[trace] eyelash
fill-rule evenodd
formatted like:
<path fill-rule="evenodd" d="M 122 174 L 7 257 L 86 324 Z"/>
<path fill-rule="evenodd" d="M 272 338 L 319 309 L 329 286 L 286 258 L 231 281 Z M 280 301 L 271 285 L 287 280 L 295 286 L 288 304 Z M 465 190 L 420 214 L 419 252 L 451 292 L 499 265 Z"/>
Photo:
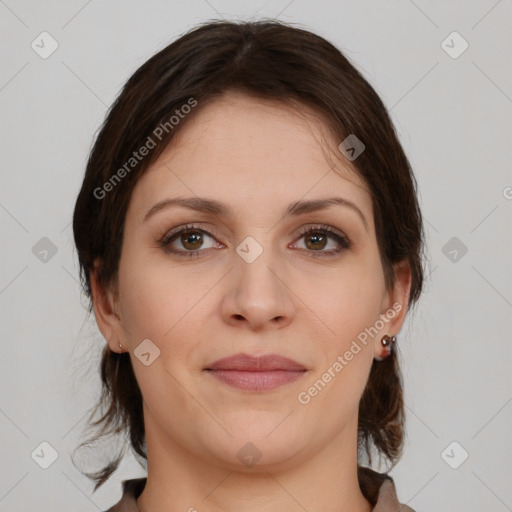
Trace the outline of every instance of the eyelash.
<path fill-rule="evenodd" d="M 322 233 L 335 240 L 342 248 L 327 251 L 317 250 L 319 251 L 305 250 L 313 257 L 332 257 L 348 249 L 352 246 L 352 242 L 345 236 L 335 231 L 328 225 L 322 224 L 303 228 L 297 240 L 311 233 Z M 169 253 L 182 257 L 199 257 L 201 253 L 206 251 L 203 249 L 192 251 L 187 251 L 171 249 L 171 243 L 183 233 L 189 231 L 197 231 L 215 239 L 215 235 L 206 230 L 194 225 L 187 225 L 177 231 L 166 234 L 158 241 L 160 247 Z"/>

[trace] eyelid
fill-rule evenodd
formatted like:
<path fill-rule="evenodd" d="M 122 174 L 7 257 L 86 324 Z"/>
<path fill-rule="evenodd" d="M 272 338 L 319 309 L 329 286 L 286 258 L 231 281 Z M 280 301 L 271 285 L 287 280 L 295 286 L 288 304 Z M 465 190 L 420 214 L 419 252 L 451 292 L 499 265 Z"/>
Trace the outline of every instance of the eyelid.
<path fill-rule="evenodd" d="M 340 230 L 332 226 L 327 224 L 318 223 L 314 223 L 301 227 L 299 233 L 299 237 L 310 232 L 319 231 L 323 231 L 328 233 L 335 234 L 348 240 L 348 237 Z"/>
<path fill-rule="evenodd" d="M 204 228 L 200 227 L 194 223 L 186 223 L 188 224 L 178 226 L 169 230 L 165 231 L 164 236 L 160 237 L 160 241 L 167 241 L 171 239 L 175 235 L 184 231 L 198 231 L 212 237 L 218 238 L 222 235 L 213 227 Z"/>

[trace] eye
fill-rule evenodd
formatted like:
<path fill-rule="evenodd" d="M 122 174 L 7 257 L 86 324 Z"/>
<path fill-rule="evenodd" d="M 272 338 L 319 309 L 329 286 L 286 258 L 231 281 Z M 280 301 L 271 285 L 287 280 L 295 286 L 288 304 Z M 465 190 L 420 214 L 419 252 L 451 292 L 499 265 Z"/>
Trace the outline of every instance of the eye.
<path fill-rule="evenodd" d="M 352 244 L 346 236 L 327 225 L 320 225 L 303 228 L 300 238 L 304 239 L 306 248 L 305 249 L 314 257 L 327 257 L 336 255 L 345 250 L 350 248 Z M 331 243 L 331 248 L 328 250 L 322 250 L 329 246 L 329 240 Z M 298 244 L 294 243 L 295 247 Z"/>
<path fill-rule="evenodd" d="M 214 240 L 213 235 L 207 231 L 199 228 L 193 225 L 189 225 L 177 231 L 174 231 L 165 235 L 159 242 L 161 246 L 167 252 L 181 256 L 189 257 L 198 256 L 205 249 L 213 248 L 215 244 L 204 247 L 205 237 Z M 181 247 L 176 247 L 176 245 L 181 245 Z"/>
<path fill-rule="evenodd" d="M 198 257 L 207 249 L 222 246 L 219 242 L 215 242 L 214 235 L 205 230 L 193 225 L 188 225 L 180 229 L 172 231 L 164 236 L 159 242 L 160 246 L 168 253 L 174 254 L 185 257 Z M 327 225 L 318 225 L 309 227 L 303 228 L 300 234 L 300 239 L 305 239 L 305 250 L 313 257 L 325 257 L 334 256 L 351 247 L 352 243 L 346 236 Z M 208 246 L 204 246 L 206 239 L 212 240 Z M 293 242 L 292 247 L 297 248 L 297 242 Z M 329 242 L 333 246 L 327 250 L 323 250 L 329 246 Z"/>

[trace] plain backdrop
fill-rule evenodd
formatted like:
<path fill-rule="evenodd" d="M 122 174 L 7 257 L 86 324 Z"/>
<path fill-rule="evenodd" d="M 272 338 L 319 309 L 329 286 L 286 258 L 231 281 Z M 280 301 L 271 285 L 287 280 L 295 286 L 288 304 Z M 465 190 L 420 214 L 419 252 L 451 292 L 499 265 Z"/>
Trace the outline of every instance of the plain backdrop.
<path fill-rule="evenodd" d="M 392 471 L 400 500 L 419 512 L 512 511 L 512 385 L 510 367 L 512 355 L 512 179 L 510 155 L 512 103 L 512 0 L 416 0 L 356 1 L 256 0 L 120 1 L 80 0 L 56 1 L 0 0 L 1 60 L 0 66 L 1 152 L 0 220 L 1 230 L 0 303 L 2 350 L 0 361 L 0 512 L 55 511 L 93 512 L 106 509 L 121 497 L 121 480 L 145 475 L 132 456 L 127 455 L 119 471 L 94 495 L 91 483 L 73 467 L 69 456 L 80 441 L 85 418 L 99 393 L 98 354 L 104 342 L 92 318 L 86 320 L 85 299 L 81 297 L 70 220 L 92 141 L 106 111 L 130 75 L 155 52 L 198 23 L 214 18 L 239 19 L 275 17 L 317 32 L 339 47 L 376 89 L 389 109 L 418 181 L 427 234 L 429 262 L 424 296 L 399 336 L 407 404 L 407 438 L 403 459 Z M 90 456 L 97 469 L 109 452 L 105 447 Z"/>

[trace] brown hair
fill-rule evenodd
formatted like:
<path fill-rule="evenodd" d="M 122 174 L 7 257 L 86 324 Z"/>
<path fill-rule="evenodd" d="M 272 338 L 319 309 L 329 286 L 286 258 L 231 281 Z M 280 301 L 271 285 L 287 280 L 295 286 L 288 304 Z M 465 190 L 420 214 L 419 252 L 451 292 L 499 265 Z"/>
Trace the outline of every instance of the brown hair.
<path fill-rule="evenodd" d="M 91 274 L 96 260 L 101 262 L 97 275 L 100 286 L 107 287 L 116 283 L 123 238 L 124 221 L 132 191 L 142 174 L 159 155 L 174 135 L 206 102 L 227 91 L 241 91 L 257 97 L 312 107 L 327 123 L 340 142 L 353 133 L 366 145 L 365 151 L 351 164 L 372 193 L 376 234 L 387 287 L 394 284 L 393 264 L 406 260 L 413 274 L 408 307 L 419 299 L 423 281 L 422 253 L 423 247 L 423 226 L 416 193 L 416 182 L 385 107 L 373 88 L 338 49 L 321 37 L 303 29 L 272 20 L 262 20 L 253 22 L 214 21 L 205 23 L 190 31 L 152 57 L 133 74 L 112 106 L 92 148 L 74 212 L 73 227 L 83 289 L 89 299 L 89 315 L 92 311 Z M 397 355 L 393 354 L 382 362 L 374 362 L 360 403 L 358 444 L 360 458 L 367 454 L 370 465 L 372 446 L 394 465 L 401 455 L 404 433 L 404 408 L 401 377 Z M 90 427 L 102 426 L 98 434 L 78 447 L 107 436 L 122 433 L 129 435 L 131 446 L 139 461 L 147 460 L 141 396 L 128 353 L 115 353 L 106 344 L 103 350 L 101 364 L 102 393 L 89 419 Z M 161 124 L 168 130 L 160 130 L 158 144 L 145 157 L 128 168 L 126 164 Z M 126 447 L 101 470 L 86 476 L 96 481 L 95 490 L 105 482 L 118 467 Z M 170 117 L 192 99 L 200 106 L 174 126 L 169 123 Z M 113 181 L 114 174 L 122 168 L 122 180 Z M 99 410 L 103 415 L 92 423 L 92 417 Z"/>

